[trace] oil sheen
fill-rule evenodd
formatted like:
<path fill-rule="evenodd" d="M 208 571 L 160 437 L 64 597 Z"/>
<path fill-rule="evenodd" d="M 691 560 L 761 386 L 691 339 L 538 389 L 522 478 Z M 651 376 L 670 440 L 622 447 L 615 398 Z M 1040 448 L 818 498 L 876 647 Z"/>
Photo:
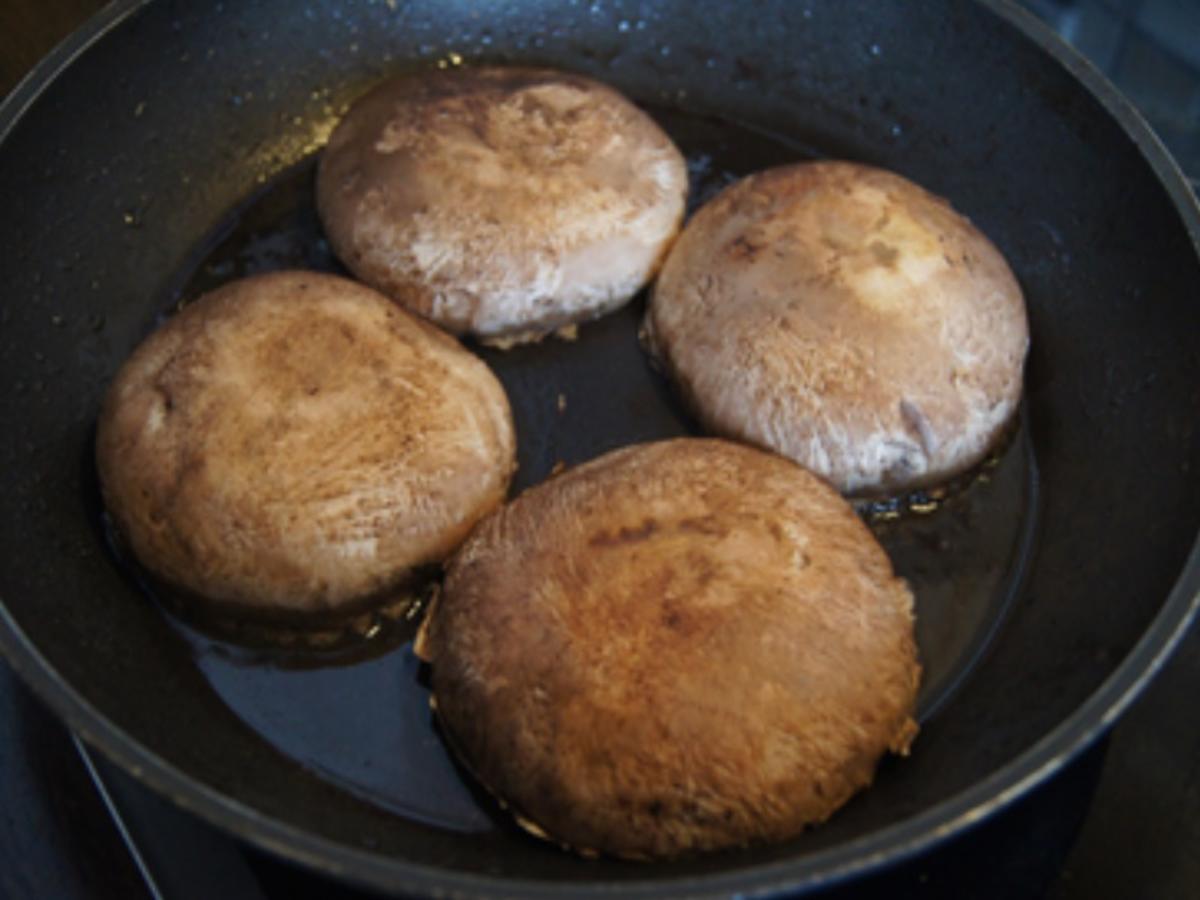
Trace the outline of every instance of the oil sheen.
<path fill-rule="evenodd" d="M 303 777 L 317 777 L 400 815 L 459 832 L 480 832 L 503 826 L 499 809 L 464 776 L 442 742 L 430 711 L 426 677 L 410 646 L 422 608 L 420 603 L 405 614 L 381 615 L 322 642 L 294 634 L 285 641 L 247 640 L 179 616 L 165 603 L 164 612 L 187 641 L 197 665 L 221 700 L 266 742 L 295 762 Z M 1021 424 L 1001 451 L 956 489 L 873 506 L 863 514 L 916 595 L 918 643 L 924 672 L 918 714 L 925 721 L 951 699 L 1002 624 L 1007 605 L 1019 587 L 1031 543 L 1037 504 L 1036 466 L 1026 425 Z M 628 443 L 697 433 L 696 426 L 639 347 L 637 334 L 646 298 L 639 297 L 621 311 L 580 327 L 575 341 L 552 339 L 506 351 L 470 346 L 492 366 L 508 391 L 517 428 L 520 463 L 513 491 L 541 481 L 557 467 L 575 464 Z M 322 233 L 313 200 L 315 156 L 276 176 L 218 225 L 181 268 L 170 296 L 163 303 L 164 316 L 204 292 L 237 277 L 280 268 L 307 268 L 344 274 Z M 691 182 L 689 212 L 740 176 L 765 167 L 821 156 L 819 149 L 720 120 L 669 109 L 649 109 L 686 154 Z"/>

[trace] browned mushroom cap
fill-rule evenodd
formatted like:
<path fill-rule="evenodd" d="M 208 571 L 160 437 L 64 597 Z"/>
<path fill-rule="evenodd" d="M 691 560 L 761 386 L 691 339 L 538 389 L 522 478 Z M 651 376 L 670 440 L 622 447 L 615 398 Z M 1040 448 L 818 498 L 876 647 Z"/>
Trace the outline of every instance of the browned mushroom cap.
<path fill-rule="evenodd" d="M 651 347 L 703 422 L 715 432 L 774 450 L 809 467 L 852 496 L 892 493 L 943 482 L 983 459 L 1013 416 L 1019 400 L 1028 336 L 1023 297 L 1010 268 L 989 240 L 945 202 L 897 175 L 840 161 L 782 167 L 753 175 L 730 187 L 698 212 L 677 241 L 657 281 L 646 319 Z"/>
<path fill-rule="evenodd" d="M 289 271 L 234 282 L 190 304 L 142 343 L 121 368 L 106 397 L 97 432 L 97 463 L 107 508 L 135 556 L 153 574 L 193 596 L 249 615 L 327 616 L 388 594 L 406 581 L 415 566 L 439 561 L 457 546 L 475 522 L 502 501 L 515 465 L 514 433 L 506 395 L 488 368 L 449 336 L 399 309 L 384 296 L 344 278 Z"/>
<path fill-rule="evenodd" d="M 387 81 L 358 101 L 335 130 L 320 163 L 317 190 L 319 210 L 335 252 L 358 277 L 445 328 L 502 344 L 537 338 L 560 327 L 602 315 L 627 302 L 654 274 L 682 218 L 687 187 L 686 166 L 680 153 L 653 120 L 612 89 L 577 75 L 541 69 L 476 68 L 415 74 Z"/>
<path fill-rule="evenodd" d="M 886 749 L 904 753 L 917 728 L 911 717 L 918 680 L 910 593 L 873 537 L 843 499 L 818 478 L 777 455 L 719 440 L 683 439 L 620 449 L 532 489 L 482 522 L 450 562 L 445 587 L 419 635 L 418 652 L 432 663 L 432 691 L 448 739 L 471 769 L 531 830 L 576 849 L 651 859 L 788 837 L 825 818 L 871 780 L 876 763 Z"/>

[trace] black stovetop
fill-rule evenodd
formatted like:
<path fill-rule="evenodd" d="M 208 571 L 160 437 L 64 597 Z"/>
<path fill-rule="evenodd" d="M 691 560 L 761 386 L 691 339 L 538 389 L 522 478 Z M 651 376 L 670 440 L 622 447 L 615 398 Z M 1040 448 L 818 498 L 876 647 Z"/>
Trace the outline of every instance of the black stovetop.
<path fill-rule="evenodd" d="M 1200 666 L 1200 630 L 1194 627 L 1170 662 L 1113 731 L 1046 784 L 963 837 L 882 874 L 818 894 L 824 900 L 891 898 L 1044 898 L 1050 900 L 1200 897 Z M 273 900 L 279 898 L 346 900 L 368 896 L 245 847 L 187 815 L 85 749 L 0 664 L 0 899 L 127 900 L 150 897 L 172 900 Z M 1195 0 L 1025 0 L 1024 5 L 1056 28 L 1122 88 L 1141 110 L 1197 185 L 1200 180 L 1200 3 Z M 0 30 L 22 26 L 13 6 L 0 14 Z M 100 5 L 96 0 L 55 4 L 73 8 L 77 18 Z"/>

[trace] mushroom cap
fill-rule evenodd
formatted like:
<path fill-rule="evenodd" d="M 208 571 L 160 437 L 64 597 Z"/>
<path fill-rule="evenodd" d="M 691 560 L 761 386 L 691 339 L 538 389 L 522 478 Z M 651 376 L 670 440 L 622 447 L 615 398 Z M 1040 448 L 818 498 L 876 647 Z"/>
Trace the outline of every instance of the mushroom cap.
<path fill-rule="evenodd" d="M 819 473 L 846 494 L 864 496 L 896 493 L 942 483 L 984 459 L 1018 409 L 1028 337 L 1024 300 L 1012 271 L 987 238 L 943 200 L 895 174 L 862 165 L 825 161 L 769 169 L 736 182 L 699 210 L 677 240 L 655 286 L 645 322 L 650 347 L 703 423 L 712 431 L 776 451 Z"/>
<path fill-rule="evenodd" d="M 250 616 L 329 616 L 361 607 L 406 586 L 415 567 L 438 562 L 456 547 L 476 521 L 503 501 L 515 464 L 514 432 L 506 394 L 489 369 L 451 337 L 409 314 L 375 291 L 346 279 L 313 273 L 281 272 L 237 280 L 193 302 L 149 336 L 121 367 L 107 394 L 98 425 L 96 459 L 106 506 L 121 536 L 145 569 L 187 596 Z"/>
<path fill-rule="evenodd" d="M 450 331 L 502 344 L 534 339 L 562 327 L 599 316 L 624 304 L 653 276 L 682 220 L 688 183 L 685 162 L 677 148 L 651 118 L 611 88 L 581 76 L 546 69 L 483 67 L 409 74 L 386 81 L 356 102 L 334 131 L 320 162 L 317 186 L 318 209 L 335 252 L 356 276 Z"/>
<path fill-rule="evenodd" d="M 679 439 L 619 449 L 530 489 L 483 521 L 450 561 L 444 587 L 418 635 L 417 653 L 430 662 L 433 700 L 445 734 L 468 768 L 533 832 L 581 851 L 633 858 L 658 858 L 791 837 L 827 817 L 870 780 L 884 751 L 905 752 L 916 730 L 912 715 L 918 681 L 911 594 L 866 526 L 827 484 L 788 460 L 744 445 L 713 439 Z"/>

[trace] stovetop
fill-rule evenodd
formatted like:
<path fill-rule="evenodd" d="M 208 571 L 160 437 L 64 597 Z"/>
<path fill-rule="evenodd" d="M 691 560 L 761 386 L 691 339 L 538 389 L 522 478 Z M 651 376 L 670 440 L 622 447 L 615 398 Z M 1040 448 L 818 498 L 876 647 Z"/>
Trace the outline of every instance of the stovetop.
<path fill-rule="evenodd" d="M 1195 712 L 1200 694 L 1200 629 L 1194 628 L 1154 682 L 1114 729 L 1045 785 L 964 836 L 879 875 L 820 893 L 821 900 L 892 898 L 1043 898 L 1049 900 L 1200 897 L 1200 716 Z M 129 900 L 148 897 L 169 900 L 272 900 L 276 898 L 356 900 L 369 896 L 244 846 L 182 812 L 88 750 L 38 703 L 5 665 L 0 667 L 0 899 Z M 1023 0 L 1026 7 L 1045 20 L 1121 87 L 1147 118 L 1196 185 L 1200 183 L 1200 3 L 1195 0 Z M 28 0 L 6 0 L 0 18 L 0 90 L 4 90 L 49 44 L 102 5 L 101 0 L 61 0 L 51 5 Z"/>

